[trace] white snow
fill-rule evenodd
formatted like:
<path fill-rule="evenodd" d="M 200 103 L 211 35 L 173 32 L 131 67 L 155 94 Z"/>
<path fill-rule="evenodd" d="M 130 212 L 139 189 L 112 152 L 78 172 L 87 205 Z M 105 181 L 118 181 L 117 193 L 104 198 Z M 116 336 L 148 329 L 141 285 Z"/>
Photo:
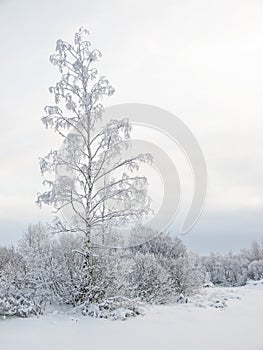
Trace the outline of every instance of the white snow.
<path fill-rule="evenodd" d="M 37 318 L 20 319 L 16 318 L 0 320 L 0 350 L 64 350 L 81 348 L 85 349 L 130 350 L 140 349 L 151 350 L 211 350 L 263 350 L 263 282 L 253 282 L 244 287 L 232 288 L 205 288 L 203 292 L 191 299 L 188 304 L 181 304 L 149 307 L 145 315 L 124 321 L 113 321 L 73 315 L 50 315 Z"/>

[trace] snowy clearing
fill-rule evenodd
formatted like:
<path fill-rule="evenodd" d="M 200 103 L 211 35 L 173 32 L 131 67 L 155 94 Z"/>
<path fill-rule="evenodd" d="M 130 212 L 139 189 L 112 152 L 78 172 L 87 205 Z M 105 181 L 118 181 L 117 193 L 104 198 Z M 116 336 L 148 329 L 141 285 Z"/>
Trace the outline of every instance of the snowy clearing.
<path fill-rule="evenodd" d="M 73 315 L 52 315 L 35 318 L 22 319 L 14 318 L 0 321 L 1 350 L 40 350 L 53 349 L 60 350 L 74 349 L 85 346 L 86 348 L 99 350 L 107 348 L 116 350 L 123 349 L 128 350 L 132 349 L 171 350 L 178 349 L 197 350 L 216 349 L 233 350 L 263 350 L 263 336 L 262 332 L 263 318 L 263 282 L 253 282 L 244 287 L 232 288 L 207 288 L 200 294 L 191 299 L 190 303 L 186 304 L 149 307 L 145 315 L 125 321 L 113 321 Z"/>

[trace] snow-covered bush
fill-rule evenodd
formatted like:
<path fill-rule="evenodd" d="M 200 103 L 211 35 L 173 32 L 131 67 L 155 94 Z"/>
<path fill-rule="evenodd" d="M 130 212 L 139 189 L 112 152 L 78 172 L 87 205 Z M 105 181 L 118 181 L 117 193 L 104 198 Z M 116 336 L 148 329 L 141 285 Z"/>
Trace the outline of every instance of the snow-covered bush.
<path fill-rule="evenodd" d="M 9 249 L 8 259 L 6 259 L 4 266 L 2 265 L 0 272 L 0 316 L 15 316 L 26 317 L 32 314 L 37 314 L 41 313 L 41 303 L 36 297 L 33 290 L 30 286 L 28 282 L 25 270 L 25 267 L 22 256 L 17 253 L 14 249 Z"/>
<path fill-rule="evenodd" d="M 147 253 L 153 254 L 157 258 L 162 258 L 164 257 L 170 259 L 176 259 L 185 255 L 187 251 L 185 246 L 182 242 L 178 237 L 173 237 L 167 233 L 156 234 L 152 233 L 148 233 L 148 236 L 154 236 L 142 244 L 133 248 L 134 251 L 139 251 L 144 254 Z M 144 231 L 140 233 L 144 235 Z M 140 235 L 138 234 L 139 228 L 136 235 Z"/>
<path fill-rule="evenodd" d="M 143 309 L 140 304 L 138 300 L 134 299 L 133 300 L 125 297 L 111 297 L 113 298 L 108 298 L 102 302 L 94 304 L 94 303 L 85 302 L 80 306 L 82 314 L 90 316 L 97 318 L 104 318 L 114 320 L 124 320 L 130 317 L 134 317 L 135 316 L 143 313 Z"/>
<path fill-rule="evenodd" d="M 168 299 L 170 294 L 169 275 L 165 269 L 158 261 L 153 254 L 149 253 L 144 253 L 138 252 L 135 256 L 132 271 L 130 275 L 130 284 L 131 294 L 135 297 L 139 297 L 143 301 L 150 303 L 165 303 Z"/>
<path fill-rule="evenodd" d="M 259 260 L 255 260 L 248 265 L 248 276 L 250 279 L 257 280 L 263 279 L 263 259 Z"/>
<path fill-rule="evenodd" d="M 56 271 L 53 271 L 53 279 L 56 286 L 55 292 L 56 300 L 66 304 L 76 305 L 78 299 L 79 291 L 79 287 L 81 284 L 81 270 L 83 258 L 79 252 L 80 247 L 82 247 L 83 243 L 82 237 L 75 235 L 71 233 L 67 233 L 60 236 L 55 240 L 53 239 L 51 250 L 52 248 L 53 266 L 56 264 Z"/>
<path fill-rule="evenodd" d="M 199 288 L 202 283 L 202 277 L 196 265 L 197 261 L 196 256 L 188 254 L 185 246 L 179 238 L 173 237 L 166 233 L 162 233 L 154 238 L 139 246 L 131 250 L 136 253 L 135 258 L 135 265 L 133 279 L 135 281 L 134 285 L 135 291 L 137 287 L 137 295 L 141 297 L 148 302 L 157 302 L 161 303 L 173 300 L 177 300 L 181 294 L 189 295 Z"/>
<path fill-rule="evenodd" d="M 13 293 L 8 296 L 4 296 L 0 295 L 0 315 L 3 316 L 10 316 L 27 317 L 31 315 L 39 315 L 41 312 L 41 307 L 37 307 L 37 305 L 31 300 L 30 296 L 23 296 L 20 292 L 15 294 Z"/>
<path fill-rule="evenodd" d="M 88 274 L 86 280 L 81 280 L 78 290 L 79 292 L 77 302 L 81 303 L 85 302 L 93 304 L 100 304 L 109 298 L 113 298 L 116 296 L 124 297 L 127 291 L 128 277 L 131 261 L 126 257 L 121 255 L 119 251 L 101 249 L 97 249 L 97 253 L 93 255 L 93 268 L 91 276 Z"/>
<path fill-rule="evenodd" d="M 70 239 L 67 235 L 56 240 L 48 232 L 45 226 L 39 223 L 35 225 L 29 225 L 28 229 L 19 243 L 17 249 L 1 249 L 0 291 L 1 306 L 0 307 L 0 315 L 14 315 L 26 317 L 32 314 L 40 314 L 44 312 L 46 305 L 53 303 L 73 303 L 74 297 L 74 287 L 79 284 L 77 277 L 79 275 L 80 265 L 79 266 L 73 252 L 73 248 L 79 247 L 78 240 L 74 238 Z"/>
<path fill-rule="evenodd" d="M 190 295 L 200 288 L 202 283 L 202 279 L 199 271 L 195 268 L 194 259 L 186 253 L 185 255 L 180 257 L 176 259 L 173 259 L 168 262 L 168 270 L 170 277 L 170 283 L 172 292 L 175 296 L 182 295 Z"/>

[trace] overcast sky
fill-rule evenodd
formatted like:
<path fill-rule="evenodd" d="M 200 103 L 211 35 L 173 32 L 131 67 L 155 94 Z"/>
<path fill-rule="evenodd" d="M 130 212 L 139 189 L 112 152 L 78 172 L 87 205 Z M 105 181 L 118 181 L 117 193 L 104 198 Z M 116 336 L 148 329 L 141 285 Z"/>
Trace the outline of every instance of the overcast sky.
<path fill-rule="evenodd" d="M 0 131 L 0 245 L 14 242 L 19 238 L 29 222 L 50 219 L 50 209 L 41 210 L 35 205 L 36 193 L 42 189 L 37 157 L 47 154 L 50 148 L 59 146 L 59 140 L 46 131 L 40 120 L 45 105 L 53 103 L 47 89 L 58 79 L 57 71 L 49 62 L 49 55 L 53 53 L 57 38 L 72 40 L 74 32 L 82 25 L 90 30 L 92 43 L 103 52 L 103 59 L 99 65 L 100 73 L 107 76 L 116 90 L 116 95 L 105 101 L 105 105 L 129 102 L 141 102 L 159 106 L 174 113 L 186 123 L 198 140 L 206 158 L 209 180 L 208 196 L 205 211 L 194 228 L 183 238 L 189 247 L 202 252 L 236 250 L 263 236 L 263 136 L 263 0 L 185 0 L 161 1 L 117 0 L 93 1 L 89 0 L 59 1 L 0 0 L 0 36 L 1 54 L 0 74 L 1 78 L 0 91 L 1 100 L 0 109 L 1 126 Z M 172 230 L 178 231 L 176 223 Z"/>

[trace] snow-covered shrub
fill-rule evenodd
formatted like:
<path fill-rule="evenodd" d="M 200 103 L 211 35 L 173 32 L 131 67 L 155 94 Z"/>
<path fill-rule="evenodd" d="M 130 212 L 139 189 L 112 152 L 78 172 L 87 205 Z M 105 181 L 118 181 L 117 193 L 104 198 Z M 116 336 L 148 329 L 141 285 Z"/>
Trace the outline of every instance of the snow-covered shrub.
<path fill-rule="evenodd" d="M 40 301 L 36 298 L 33 291 L 30 287 L 27 282 L 25 271 L 25 267 L 22 261 L 22 257 L 18 255 L 14 250 L 13 255 L 10 259 L 0 271 L 0 316 L 15 316 L 26 317 L 33 314 L 36 315 L 40 313 L 42 309 Z"/>
<path fill-rule="evenodd" d="M 100 248 L 93 255 L 93 267 L 91 273 L 81 280 L 78 290 L 77 304 L 78 303 L 88 302 L 92 304 L 97 303 L 95 304 L 101 303 L 110 298 L 117 296 L 125 297 L 128 283 L 128 275 L 131 263 L 130 259 L 123 255 L 121 251 L 112 249 L 106 249 Z"/>
<path fill-rule="evenodd" d="M 143 313 L 143 309 L 140 304 L 138 300 L 134 299 L 134 300 L 124 297 L 113 297 L 107 299 L 100 303 L 96 303 L 96 304 L 88 302 L 83 303 L 80 307 L 83 315 L 91 316 L 97 318 L 103 318 L 115 320 L 124 320 L 130 317 L 133 317 Z"/>
<path fill-rule="evenodd" d="M 20 257 L 15 253 L 15 249 L 12 247 L 4 247 L 0 246 L 0 274 L 11 261 L 13 265 L 15 262 L 15 260 L 19 260 Z"/>
<path fill-rule="evenodd" d="M 247 272 L 243 265 L 242 258 L 239 254 L 235 255 L 231 253 L 228 254 L 222 257 L 222 261 L 224 269 L 225 281 L 225 285 L 228 286 L 241 286 L 246 284 L 247 278 Z"/>
<path fill-rule="evenodd" d="M 41 305 L 37 305 L 31 295 L 24 295 L 19 291 L 15 291 L 17 292 L 10 292 L 6 295 L 0 294 L 0 315 L 3 316 L 10 316 L 27 317 L 31 315 L 37 315 L 41 314 Z"/>
<path fill-rule="evenodd" d="M 147 302 L 162 303 L 177 299 L 182 294 L 188 295 L 192 293 L 200 287 L 202 282 L 202 277 L 198 269 L 196 256 L 188 254 L 186 248 L 180 239 L 173 237 L 166 233 L 163 233 L 141 245 L 132 249 L 135 254 L 135 265 L 132 277 L 134 283 L 133 287 L 137 292 L 136 296 L 140 297 Z"/>
<path fill-rule="evenodd" d="M 75 305 L 78 299 L 79 289 L 80 284 L 81 286 L 81 275 L 82 257 L 80 253 L 78 252 L 83 243 L 83 240 L 80 236 L 71 234 L 72 233 L 67 233 L 60 236 L 55 240 L 53 240 L 51 250 L 52 248 L 53 266 L 53 279 L 56 286 L 56 300 L 66 304 L 70 304 Z M 56 268 L 54 265 L 56 261 Z"/>
<path fill-rule="evenodd" d="M 0 296 L 1 302 L 0 315 L 14 315 L 26 317 L 32 314 L 40 314 L 44 312 L 46 305 L 55 302 L 66 302 L 73 297 L 72 287 L 74 275 L 72 271 L 69 272 L 66 262 L 68 251 L 66 248 L 66 236 L 62 241 L 53 239 L 42 224 L 30 225 L 18 245 L 17 249 L 4 250 L 5 255 L 1 253 L 0 288 Z M 67 261 L 73 268 L 76 260 L 69 256 Z"/>
<path fill-rule="evenodd" d="M 211 282 L 215 285 L 224 285 L 225 283 L 224 269 L 222 263 L 221 258 L 222 257 L 218 254 L 211 253 L 209 256 L 205 257 L 202 258 L 203 270 L 206 274 L 206 282 L 210 281 Z"/>
<path fill-rule="evenodd" d="M 263 278 L 263 259 L 259 260 L 256 260 L 252 262 L 248 265 L 248 277 L 251 279 L 255 280 L 259 280 Z"/>
<path fill-rule="evenodd" d="M 250 249 L 243 249 L 242 252 L 242 257 L 246 264 L 248 278 L 256 280 L 263 278 L 263 240 L 259 242 L 254 241 L 252 244 Z"/>
<path fill-rule="evenodd" d="M 187 250 L 185 246 L 181 240 L 177 237 L 173 237 L 167 233 L 161 233 L 148 240 L 144 243 L 140 245 L 133 248 L 133 251 L 139 251 L 144 254 L 148 253 L 153 254 L 157 258 L 162 258 L 164 257 L 170 259 L 176 259 L 185 255 Z M 150 237 L 150 232 L 146 234 Z M 144 234 L 143 230 L 140 234 Z M 136 235 L 139 235 L 138 230 Z M 153 232 L 152 235 L 153 237 Z"/>
<path fill-rule="evenodd" d="M 169 280 L 169 276 L 167 272 L 164 268 L 158 261 L 153 254 L 149 253 L 144 253 L 138 252 L 134 258 L 134 263 L 130 277 L 130 288 L 134 297 L 139 297 L 143 301 L 150 303 L 163 303 L 167 301 L 169 297 L 170 291 Z"/>
<path fill-rule="evenodd" d="M 176 296 L 183 294 L 184 295 L 190 295 L 200 288 L 202 283 L 202 279 L 199 271 L 195 267 L 193 258 L 187 254 L 176 259 L 171 259 L 168 263 L 168 270 L 170 278 L 170 282 L 172 294 Z"/>
<path fill-rule="evenodd" d="M 59 285 L 57 283 L 57 275 L 59 272 L 59 266 L 52 252 L 52 241 L 49 234 L 44 225 L 40 223 L 35 225 L 29 225 L 28 229 L 19 243 L 18 247 L 18 251 L 22 258 L 24 269 L 24 276 L 25 286 L 43 308 L 48 303 L 55 299 L 58 292 Z"/>

